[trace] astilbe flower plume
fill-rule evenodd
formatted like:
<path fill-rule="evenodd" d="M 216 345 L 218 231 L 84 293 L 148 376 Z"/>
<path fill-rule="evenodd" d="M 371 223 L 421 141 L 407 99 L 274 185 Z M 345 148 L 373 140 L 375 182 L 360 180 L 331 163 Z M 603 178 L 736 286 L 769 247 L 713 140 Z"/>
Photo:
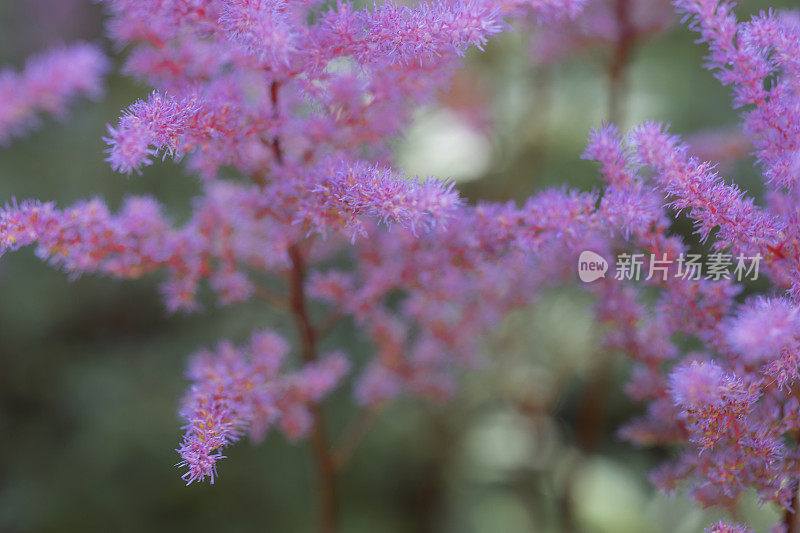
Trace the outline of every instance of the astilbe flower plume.
<path fill-rule="evenodd" d="M 622 139 L 612 125 L 593 132 L 585 156 L 597 160 L 609 190 L 651 190 L 666 199 L 666 207 L 679 211 L 693 221 L 701 239 L 713 248 L 730 254 L 763 258 L 763 268 L 779 289 L 790 290 L 786 297 L 752 299 L 738 306 L 734 298 L 738 288 L 729 279 L 709 280 L 676 277 L 677 269 L 667 280 L 648 280 L 663 291 L 653 311 L 638 302 L 636 292 L 629 288 L 617 295 L 607 290 L 598 309 L 598 318 L 613 325 L 606 345 L 629 354 L 636 363 L 627 390 L 633 398 L 647 403 L 647 412 L 622 429 L 623 436 L 642 445 L 687 443 L 681 455 L 655 472 L 653 478 L 658 486 L 672 491 L 681 480 L 690 480 L 691 495 L 705 505 L 731 506 L 748 488 L 755 488 L 760 497 L 791 509 L 798 473 L 792 445 L 797 434 L 797 402 L 791 388 L 797 377 L 796 314 L 796 217 L 788 199 L 790 194 L 773 189 L 768 195 L 768 205 L 760 208 L 735 185 L 726 183 L 715 168 L 692 154 L 692 149 L 656 123 L 644 123 Z M 679 237 L 666 235 L 668 212 L 661 213 L 648 225 L 620 223 L 627 247 L 634 246 L 655 257 L 674 258 L 689 251 Z M 695 337 L 703 341 L 707 351 L 687 354 L 685 363 L 672 363 L 677 355 L 669 337 L 676 333 Z M 702 17 L 729 9 L 714 2 L 691 3 Z M 707 32 L 734 32 L 717 20 Z M 719 524 L 711 530 L 737 530 L 741 526 Z M 742 59 L 730 48 L 726 65 Z M 766 168 L 765 181 L 770 188 L 774 181 Z M 661 324 L 660 333 L 651 327 L 654 320 Z M 610 245 L 597 243 L 596 250 Z"/>
<path fill-rule="evenodd" d="M 745 364 L 757 365 L 761 366 L 766 364 L 765 373 L 774 379 L 780 388 L 792 384 L 800 377 L 798 373 L 800 346 L 798 342 L 798 307 L 788 299 L 763 299 L 759 298 L 742 307 L 736 318 L 731 321 L 727 335 L 727 340 L 732 348 Z"/>
<path fill-rule="evenodd" d="M 583 1 L 509 0 L 441 0 L 411 4 L 388 2 L 366 8 L 304 0 L 106 0 L 111 39 L 128 49 L 125 71 L 154 87 L 151 95 L 132 104 L 108 130 L 108 162 L 120 174 L 140 173 L 159 157 L 186 161 L 185 169 L 202 183 L 187 222 L 175 226 L 153 198 L 131 198 L 114 214 L 97 198 L 65 208 L 37 201 L 13 202 L 0 211 L 0 253 L 35 244 L 39 255 L 74 276 L 93 272 L 131 279 L 160 269 L 168 273 L 161 290 L 169 311 L 197 311 L 199 289 L 207 283 L 223 306 L 259 297 L 288 310 L 297 328 L 295 348 L 277 332 L 257 331 L 243 347 L 227 341 L 192 358 L 188 374 L 191 384 L 181 411 L 188 424 L 179 452 L 186 482 L 217 479 L 222 452 L 248 432 L 257 440 L 274 426 L 293 441 L 310 433 L 321 482 L 330 488 L 334 469 L 319 404 L 352 366 L 344 353 L 319 354 L 320 336 L 345 316 L 371 345 L 372 357 L 354 371 L 354 402 L 369 412 L 404 393 L 441 401 L 456 391 L 458 372 L 487 360 L 483 336 L 515 309 L 529 305 L 543 288 L 570 282 L 579 251 L 642 253 L 669 264 L 663 274 L 641 281 L 606 279 L 585 286 L 596 298 L 594 313 L 607 328 L 602 348 L 626 353 L 634 363 L 626 391 L 647 408 L 620 433 L 639 445 L 672 445 L 676 456 L 653 473 L 655 484 L 670 491 L 684 481 L 700 504 L 730 506 L 748 490 L 791 510 L 799 474 L 795 437 L 799 434 L 797 315 L 800 292 L 800 213 L 797 209 L 799 39 L 797 17 L 775 11 L 738 23 L 729 3 L 716 0 L 677 0 L 677 9 L 710 47 L 708 67 L 734 92 L 734 106 L 744 108 L 742 134 L 753 145 L 767 189 L 765 205 L 760 205 L 659 123 L 645 122 L 624 135 L 611 123 L 592 131 L 583 157 L 599 162 L 602 186 L 592 193 L 553 187 L 521 203 L 464 202 L 450 182 L 406 177 L 394 167 L 391 141 L 404 131 L 416 107 L 436 100 L 469 48 L 482 48 L 515 17 L 578 22 Z M 711 279 L 679 275 L 680 259 L 692 249 L 670 226 L 677 212 L 691 220 L 703 245 L 716 252 L 759 259 L 774 288 L 770 296 L 737 301 L 743 285 L 726 275 Z M 637 38 L 670 25 L 643 17 L 629 21 Z M 76 92 L 94 92 L 91 85 L 59 86 L 59 101 Z M 322 324 L 312 319 L 311 302 L 331 312 Z M 746 531 L 746 527 L 718 522 L 709 531 Z M 692 352 L 675 339 L 697 340 Z M 0 102 L 0 141 L 5 127 Z"/>
<path fill-rule="evenodd" d="M 254 439 L 262 439 L 270 426 L 277 425 L 288 438 L 294 440 L 309 432 L 312 420 L 308 405 L 319 401 L 336 386 L 348 369 L 349 363 L 344 355 L 337 353 L 330 354 L 293 372 L 285 372 L 284 367 L 289 350 L 288 342 L 274 332 L 262 331 L 254 334 L 246 347 L 238 348 L 228 341 L 222 341 L 214 352 L 202 351 L 191 360 L 188 374 L 193 383 L 186 397 L 181 412 L 188 423 L 183 441 L 178 449 L 187 472 L 183 477 L 189 483 L 209 477 L 212 484 L 217 474 L 216 462 L 223 457 L 221 449 L 238 440 L 247 430 Z"/>
<path fill-rule="evenodd" d="M 301 37 L 297 25 L 293 27 L 291 18 L 294 14 L 286 1 L 266 0 L 256 0 L 234 1 L 229 0 L 222 3 L 219 21 L 221 31 L 227 33 L 230 40 L 238 44 L 250 55 L 257 57 L 260 61 L 270 65 L 288 64 L 291 53 L 296 50 L 295 41 Z"/>
<path fill-rule="evenodd" d="M 691 433 L 690 439 L 702 448 L 711 448 L 724 437 L 729 430 L 736 429 L 758 399 L 757 389 L 745 387 L 740 378 L 726 374 L 715 362 L 692 362 L 674 369 L 669 380 L 670 386 L 669 390 L 675 403 L 682 409 L 681 413 L 686 418 L 687 428 Z"/>
<path fill-rule="evenodd" d="M 800 53 L 800 25 L 793 14 L 774 11 L 761 13 L 748 22 L 738 22 L 732 10 L 733 3 L 702 0 L 680 0 L 675 4 L 699 33 L 702 41 L 709 44 L 708 65 L 722 83 L 732 87 L 735 107 L 752 107 L 743 113 L 744 131 L 752 138 L 756 157 L 763 167 L 766 180 L 770 186 L 793 188 L 797 179 L 798 161 L 797 157 L 798 113 L 797 57 Z"/>
<path fill-rule="evenodd" d="M 726 522 L 721 520 L 716 522 L 709 528 L 704 530 L 713 533 L 752 533 L 752 530 L 741 524 Z"/>
<path fill-rule="evenodd" d="M 598 210 L 595 196 L 555 190 L 524 206 L 466 206 L 449 182 L 406 177 L 391 168 L 390 142 L 410 120 L 412 108 L 436 98 L 468 47 L 483 47 L 492 36 L 508 27 L 506 17 L 534 10 L 547 20 L 575 15 L 582 2 L 568 3 L 472 0 L 427 1 L 413 6 L 389 3 L 359 9 L 347 2 L 332 6 L 297 0 L 202 0 L 197 2 L 108 0 L 110 34 L 115 41 L 130 48 L 125 70 L 155 86 L 151 95 L 132 104 L 108 131 L 108 161 L 113 169 L 125 174 L 139 173 L 157 157 L 188 160 L 188 168 L 203 179 L 203 193 L 195 202 L 190 220 L 176 228 L 151 198 L 131 198 L 114 214 L 97 198 L 61 210 L 51 203 L 25 201 L 8 205 L 0 214 L 0 252 L 36 244 L 38 254 L 73 275 L 97 272 L 131 279 L 162 268 L 169 273 L 162 290 L 168 310 L 196 311 L 198 290 L 205 281 L 223 304 L 233 304 L 265 292 L 254 279 L 266 274 L 287 280 L 291 309 L 301 331 L 303 368 L 282 376 L 264 361 L 283 359 L 283 349 L 237 349 L 230 343 L 221 344 L 217 354 L 197 356 L 189 374 L 194 383 L 182 411 L 190 423 L 181 450 L 187 482 L 215 476 L 222 450 L 247 428 L 260 433 L 274 422 L 295 439 L 317 424 L 313 405 L 335 384 L 346 365 L 342 356 L 319 360 L 304 300 L 314 294 L 353 317 L 373 341 L 378 355 L 365 371 L 356 395 L 363 403 L 373 403 L 405 391 L 438 397 L 449 395 L 457 367 L 480 360 L 478 335 L 514 306 L 521 305 L 541 279 L 528 280 L 530 251 L 562 247 L 560 236 L 570 234 L 569 248 L 577 245 L 581 231 L 609 231 L 603 209 L 613 209 L 613 201 Z M 350 294 L 305 271 L 318 269 L 333 255 L 352 253 L 363 278 L 353 280 Z M 407 293 L 399 315 L 389 310 L 388 299 L 400 290 Z M 222 166 L 249 178 L 249 184 L 221 177 Z M 505 221 L 532 229 L 518 235 Z"/>
<path fill-rule="evenodd" d="M 45 113 L 61 117 L 65 114 L 68 106 L 79 97 L 96 99 L 102 96 L 103 88 L 102 84 L 104 76 L 109 68 L 108 60 L 96 46 L 82 43 L 58 47 L 29 58 L 21 73 L 8 68 L 0 70 L 0 146 L 8 144 L 13 137 L 21 136 L 38 125 L 38 115 Z"/>
<path fill-rule="evenodd" d="M 407 180 L 401 175 L 393 175 L 391 169 L 365 165 L 362 161 L 351 165 L 323 165 L 323 172 L 331 177 L 319 183 L 312 191 L 312 205 L 308 210 L 308 216 L 317 219 L 322 216 L 323 220 L 314 220 L 311 224 L 323 230 L 332 225 L 329 217 L 346 218 L 338 224 L 352 229 L 354 236 L 358 233 L 366 234 L 359 217 L 367 214 L 386 224 L 397 223 L 415 233 L 419 230 L 430 231 L 438 222 L 442 223 L 457 213 L 461 200 L 453 189 L 453 182 L 448 184 L 435 179 L 421 180 Z"/>

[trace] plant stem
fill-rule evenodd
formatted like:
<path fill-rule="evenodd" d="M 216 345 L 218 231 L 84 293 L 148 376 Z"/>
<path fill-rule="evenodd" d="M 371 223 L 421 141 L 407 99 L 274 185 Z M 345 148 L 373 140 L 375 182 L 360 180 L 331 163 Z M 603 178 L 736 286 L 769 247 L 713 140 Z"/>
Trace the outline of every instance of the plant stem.
<path fill-rule="evenodd" d="M 355 452 L 361 442 L 377 419 L 380 413 L 380 407 L 364 408 L 344 431 L 343 437 L 333 453 L 334 464 L 337 470 L 343 469 Z"/>
<path fill-rule="evenodd" d="M 317 489 L 319 512 L 319 532 L 324 533 L 333 533 L 338 530 L 339 516 L 338 495 L 334 460 L 328 444 L 323 414 L 319 405 L 313 404 L 311 408 L 313 423 L 311 438 L 311 448 L 318 481 Z M 316 335 L 308 313 L 304 291 L 305 273 L 305 260 L 303 252 L 297 244 L 289 247 L 288 251 L 292 266 L 289 272 L 290 307 L 300 338 L 302 359 L 307 363 L 314 362 L 317 358 Z"/>
<path fill-rule="evenodd" d="M 612 376 L 612 361 L 607 351 L 600 351 L 592 373 L 584 390 L 577 418 L 577 441 L 585 455 L 594 454 L 602 439 L 606 423 L 608 398 Z M 628 95 L 628 71 L 633 49 L 636 43 L 636 35 L 630 19 L 630 0 L 615 0 L 614 7 L 617 26 L 617 36 L 614 46 L 613 56 L 608 68 L 609 88 L 608 121 L 622 126 L 625 119 L 625 105 Z"/>
<path fill-rule="evenodd" d="M 625 119 L 625 103 L 628 91 L 628 70 L 636 38 L 635 32 L 630 20 L 629 5 L 630 0 L 615 0 L 615 12 L 618 31 L 611 62 L 608 69 L 609 86 L 608 121 L 620 125 Z"/>
<path fill-rule="evenodd" d="M 313 421 L 311 436 L 311 450 L 317 477 L 317 488 L 319 531 L 323 533 L 335 533 L 339 528 L 339 507 L 334 458 L 329 446 L 322 409 L 317 403 L 309 406 Z M 317 335 L 310 318 L 306 303 L 305 287 L 306 268 L 304 252 L 299 244 L 294 244 L 287 249 L 291 264 L 288 274 L 289 297 L 288 305 L 297 328 L 301 349 L 301 357 L 306 364 L 317 360 Z M 270 86 L 270 95 L 273 108 L 273 116 L 277 122 L 279 115 L 279 96 L 280 82 L 274 80 Z M 278 166 L 283 164 L 283 152 L 279 136 L 276 135 L 269 143 Z M 271 293 L 264 288 L 260 288 L 259 296 L 273 304 L 282 302 L 282 298 Z M 266 176 L 260 176 L 254 181 L 263 186 L 266 182 Z"/>
<path fill-rule="evenodd" d="M 798 483 L 795 483 L 794 494 L 789 508 L 784 511 L 783 519 L 783 523 L 785 526 L 786 533 L 800 533 L 800 513 L 798 513 Z"/>
<path fill-rule="evenodd" d="M 281 83 L 277 81 L 273 81 L 270 86 L 270 96 L 273 109 L 273 118 L 277 121 L 280 115 L 279 108 L 279 100 L 278 95 L 281 85 Z M 271 142 L 271 146 L 275 159 L 279 165 L 283 165 L 283 153 L 279 136 L 276 135 Z"/>

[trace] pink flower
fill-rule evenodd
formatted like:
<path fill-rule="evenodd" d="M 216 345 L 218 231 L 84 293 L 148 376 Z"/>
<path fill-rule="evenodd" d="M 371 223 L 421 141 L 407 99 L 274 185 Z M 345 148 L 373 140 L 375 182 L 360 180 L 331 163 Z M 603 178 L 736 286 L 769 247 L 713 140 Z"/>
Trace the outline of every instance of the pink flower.
<path fill-rule="evenodd" d="M 43 112 L 62 117 L 71 103 L 79 97 L 98 99 L 103 93 L 102 81 L 110 66 L 108 60 L 97 47 L 88 44 L 80 43 L 74 45 L 56 48 L 29 58 L 22 72 L 17 73 L 9 69 L 0 70 L 0 145 L 7 145 L 12 138 L 23 135 L 38 124 L 38 114 Z"/>

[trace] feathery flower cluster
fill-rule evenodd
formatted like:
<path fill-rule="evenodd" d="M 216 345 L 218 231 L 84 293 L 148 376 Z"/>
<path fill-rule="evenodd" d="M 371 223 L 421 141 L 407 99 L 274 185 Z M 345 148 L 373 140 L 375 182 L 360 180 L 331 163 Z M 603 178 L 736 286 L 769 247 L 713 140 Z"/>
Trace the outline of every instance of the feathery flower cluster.
<path fill-rule="evenodd" d="M 75 99 L 81 97 L 96 99 L 103 95 L 102 81 L 109 67 L 108 60 L 95 46 L 83 43 L 53 49 L 30 58 L 22 71 L 18 73 L 10 69 L 0 70 L 0 146 L 8 144 L 13 137 L 21 136 L 37 126 L 39 113 L 46 113 L 61 117 L 66 113 L 67 106 Z"/>
<path fill-rule="evenodd" d="M 188 422 L 185 436 L 178 450 L 183 460 L 180 464 L 188 469 L 183 478 L 189 483 L 209 477 L 212 484 L 217 474 L 216 462 L 223 457 L 222 449 L 238 439 L 248 430 L 252 438 L 260 441 L 274 424 L 290 439 L 295 440 L 307 434 L 312 425 L 311 404 L 319 401 L 336 387 L 349 368 L 348 358 L 339 353 L 329 354 L 293 372 L 284 372 L 284 367 L 289 350 L 288 342 L 276 333 L 268 331 L 255 332 L 246 347 L 238 348 L 228 341 L 222 341 L 214 352 L 202 351 L 191 359 L 188 375 L 193 384 L 184 401 L 181 413 Z"/>
<path fill-rule="evenodd" d="M 711 527 L 704 530 L 713 533 L 752 533 L 752 531 L 742 524 L 738 524 L 720 521 L 714 523 Z"/>
<path fill-rule="evenodd" d="M 324 284 L 316 274 L 307 289 L 356 317 L 375 342 L 378 362 L 367 367 L 356 396 L 366 403 L 390 396 L 389 389 L 441 396 L 451 392 L 457 359 L 463 364 L 476 358 L 478 335 L 465 333 L 498 319 L 509 305 L 526 301 L 509 281 L 503 294 L 491 294 L 510 267 L 525 275 L 526 248 L 558 245 L 557 235 L 573 222 L 600 227 L 603 219 L 591 195 L 554 192 L 522 210 L 509 206 L 470 208 L 462 203 L 450 182 L 406 178 L 391 168 L 390 142 L 409 121 L 413 108 L 434 98 L 445 85 L 468 47 L 480 47 L 506 27 L 505 16 L 533 11 L 549 20 L 576 15 L 583 2 L 456 0 L 423 2 L 413 6 L 391 3 L 361 9 L 344 2 L 333 7 L 301 0 L 244 0 L 153 1 L 108 0 L 111 38 L 131 49 L 124 70 L 154 85 L 152 95 L 131 105 L 107 135 L 110 167 L 124 174 L 139 173 L 157 157 L 188 158 L 188 168 L 203 179 L 203 190 L 186 225 L 174 227 L 151 198 L 132 198 L 114 215 L 97 199 L 60 210 L 50 203 L 14 202 L 0 212 L 0 253 L 35 243 L 39 255 L 73 275 L 96 272 L 132 279 L 161 268 L 170 273 L 162 289 L 168 309 L 194 311 L 201 282 L 206 281 L 224 305 L 243 301 L 265 290 L 252 280 L 265 274 L 296 281 L 289 299 L 297 317 L 304 318 L 305 270 L 357 247 L 364 279 L 338 277 L 354 285 L 343 292 L 329 272 Z M 292 438 L 304 435 L 315 420 L 308 406 L 319 401 L 347 367 L 342 356 L 320 360 L 312 347 L 304 351 L 305 368 L 281 378 L 273 362 L 284 359 L 285 349 L 277 343 L 241 350 L 223 342 L 216 356 L 199 356 L 189 373 L 194 383 L 183 412 L 190 423 L 181 451 L 188 481 L 215 476 L 222 449 L 248 428 L 261 432 L 274 421 Z M 542 227 L 521 238 L 491 219 L 496 214 L 536 223 Z M 388 301 L 392 291 L 408 291 L 401 316 L 394 316 Z M 230 167 L 249 180 L 250 185 L 221 177 L 221 167 Z M 449 271 L 435 292 L 431 286 L 436 271 Z M 492 305 L 474 305 L 482 296 L 492 300 Z M 469 228 L 483 233 L 477 241 Z M 457 287 L 473 285 L 467 293 Z"/>
<path fill-rule="evenodd" d="M 669 377 L 670 387 L 669 391 L 676 405 L 680 407 L 686 420 L 686 425 L 691 434 L 690 440 L 699 445 L 701 449 L 710 449 L 722 439 L 728 430 L 738 430 L 738 425 L 751 410 L 753 405 L 758 399 L 757 387 L 747 388 L 738 377 L 726 374 L 715 362 L 692 362 L 690 364 L 678 366 Z"/>
<path fill-rule="evenodd" d="M 655 483 L 668 490 L 687 480 L 693 497 L 705 505 L 731 506 L 746 490 L 755 489 L 762 499 L 790 508 L 800 479 L 798 382 L 799 378 L 800 225 L 794 185 L 798 175 L 800 26 L 794 16 L 775 11 L 738 23 L 728 1 L 677 0 L 677 8 L 710 46 L 709 66 L 734 92 L 734 106 L 745 107 L 742 137 L 754 147 L 769 192 L 762 207 L 659 123 L 643 123 L 624 136 L 611 124 L 591 133 L 584 157 L 598 162 L 604 185 L 595 193 L 551 188 L 522 203 L 464 203 L 450 182 L 406 178 L 393 168 L 391 141 L 407 127 L 413 108 L 437 98 L 468 48 L 481 48 L 516 16 L 580 24 L 580 0 L 436 0 L 409 5 L 389 2 L 368 8 L 304 0 L 107 0 L 112 38 L 130 51 L 124 70 L 155 87 L 150 96 L 131 105 L 108 133 L 108 162 L 119 173 L 141 172 L 157 156 L 187 160 L 186 169 L 201 180 L 202 192 L 187 223 L 175 228 L 152 198 L 130 198 L 116 215 L 96 199 L 61 210 L 49 203 L 15 202 L 0 211 L 0 253 L 35 244 L 39 255 L 73 275 L 96 272 L 131 279 L 163 268 L 169 275 L 162 288 L 168 310 L 194 311 L 200 286 L 206 281 L 224 305 L 260 296 L 287 306 L 298 325 L 299 365 L 289 363 L 289 343 L 276 333 L 258 332 L 241 348 L 228 341 L 193 358 L 188 375 L 192 382 L 181 412 L 188 422 L 180 451 L 185 481 L 215 480 L 223 450 L 246 432 L 259 439 L 274 425 L 293 440 L 318 427 L 320 403 L 352 366 L 344 354 L 318 355 L 317 339 L 326 328 L 311 322 L 309 300 L 331 308 L 331 318 L 348 317 L 371 343 L 375 355 L 355 373 L 354 401 L 370 409 L 405 393 L 441 400 L 454 392 L 458 373 L 485 360 L 481 337 L 513 310 L 530 304 L 544 287 L 570 282 L 581 249 L 608 255 L 620 250 L 644 252 L 669 263 L 670 276 L 642 281 L 655 304 L 632 282 L 607 279 L 585 286 L 597 297 L 596 318 L 610 326 L 603 347 L 626 353 L 634 362 L 627 393 L 648 408 L 621 431 L 636 444 L 676 446 L 677 457 L 654 473 Z M 741 287 L 730 279 L 708 280 L 676 275 L 689 245 L 669 230 L 676 210 L 692 220 L 702 241 L 719 252 L 761 257 L 776 294 L 736 303 Z M 611 3 L 596 4 L 598 24 L 586 41 L 633 39 L 669 26 L 671 19 L 647 9 L 664 3 L 651 0 L 635 4 L 624 29 L 609 21 Z M 83 76 L 84 87 L 58 82 L 57 102 L 76 92 L 93 92 L 97 77 Z M 258 284 L 265 276 L 285 281 L 285 298 Z M 746 531 L 745 527 L 719 522 L 710 531 Z M 689 352 L 677 338 L 694 338 L 701 348 Z M 0 106 L 0 141 L 6 128 Z M 57 110 L 40 102 L 26 106 Z"/>
<path fill-rule="evenodd" d="M 339 225 L 352 229 L 354 234 L 367 234 L 358 216 L 369 215 L 386 224 L 395 222 L 415 233 L 419 229 L 429 231 L 439 222 L 443 222 L 456 212 L 461 203 L 452 182 L 448 184 L 434 179 L 423 181 L 406 181 L 402 175 L 393 176 L 391 169 L 367 165 L 361 161 L 351 165 L 338 164 L 326 167 L 323 172 L 330 175 L 329 179 L 322 181 L 311 191 L 314 195 L 314 208 L 308 210 L 308 214 L 316 218 L 321 216 L 329 220 L 315 222 L 311 224 L 322 229 L 331 226 L 330 216 L 347 218 Z"/>
<path fill-rule="evenodd" d="M 789 67 L 800 55 L 786 40 L 792 29 L 792 17 L 774 11 L 739 24 L 727 3 L 714 0 L 677 1 L 678 12 L 686 14 L 711 49 L 709 66 L 724 83 L 734 86 L 734 106 L 749 106 L 744 114 L 743 135 L 754 145 L 768 191 L 765 206 L 759 207 L 734 184 L 725 183 L 713 165 L 691 154 L 696 151 L 655 123 L 641 124 L 622 139 L 612 125 L 593 132 L 585 156 L 597 160 L 609 190 L 640 187 L 667 199 L 664 208 L 680 212 L 693 221 L 699 237 L 715 250 L 764 258 L 766 272 L 779 294 L 769 298 L 754 297 L 739 305 L 734 298 L 739 289 L 729 278 L 713 282 L 683 278 L 647 281 L 661 290 L 653 308 L 639 302 L 634 286 L 603 288 L 597 317 L 613 326 L 605 344 L 628 354 L 636 362 L 627 389 L 632 398 L 647 404 L 646 413 L 622 428 L 622 436 L 641 445 L 682 445 L 681 454 L 652 474 L 656 485 L 673 491 L 681 480 L 689 480 L 692 496 L 702 504 L 732 507 L 743 493 L 754 488 L 763 501 L 774 501 L 794 512 L 799 473 L 796 440 L 800 426 L 795 388 L 798 378 L 797 311 L 797 242 L 798 220 L 785 157 L 799 137 L 791 130 L 793 109 L 777 110 L 777 106 L 793 107 L 794 72 Z M 649 226 L 628 225 L 625 242 L 597 243 L 595 249 L 631 247 L 671 260 L 689 249 L 679 236 L 667 235 L 670 212 L 662 209 Z M 676 335 L 695 337 L 704 349 L 681 356 L 682 349 L 672 343 Z M 715 523 L 709 531 L 748 531 L 743 525 Z"/>
<path fill-rule="evenodd" d="M 722 83 L 732 87 L 735 107 L 752 107 L 743 113 L 744 130 L 753 142 L 757 159 L 762 165 L 767 183 L 776 187 L 793 188 L 797 180 L 799 164 L 797 138 L 800 133 L 797 77 L 800 52 L 800 24 L 795 14 L 778 12 L 761 13 L 748 22 L 738 22 L 732 10 L 732 2 L 709 2 L 705 0 L 678 0 L 675 5 L 709 46 L 708 66 Z"/>
<path fill-rule="evenodd" d="M 617 285 L 603 288 L 598 305 L 598 318 L 614 326 L 606 342 L 608 347 L 625 352 L 636 362 L 627 390 L 634 399 L 648 403 L 647 413 L 624 427 L 621 435 L 642 445 L 687 443 L 681 456 L 654 473 L 654 481 L 664 489 L 673 490 L 680 479 L 693 480 L 692 496 L 705 505 L 729 505 L 751 486 L 764 498 L 789 507 L 798 475 L 794 456 L 783 439 L 797 431 L 796 400 L 782 392 L 781 385 L 792 380 L 785 362 L 779 369 L 775 363 L 793 356 L 794 302 L 784 299 L 751 301 L 737 307 L 734 298 L 739 288 L 729 280 L 712 281 L 675 276 L 647 281 L 662 290 L 652 310 L 639 302 L 634 288 Z M 667 199 L 660 211 L 648 226 L 632 225 L 624 235 L 626 243 L 597 243 L 595 249 L 631 246 L 671 261 L 689 250 L 678 236 L 668 235 L 668 207 L 683 211 L 695 224 L 699 235 L 718 249 L 767 257 L 768 273 L 782 280 L 782 259 L 773 252 L 782 245 L 788 220 L 768 208 L 759 208 L 736 187 L 723 183 L 711 166 L 689 155 L 690 148 L 664 132 L 660 125 L 647 123 L 633 129 L 624 141 L 611 125 L 593 132 L 585 156 L 597 160 L 609 190 L 648 190 Z M 707 351 L 686 353 L 684 363 L 676 362 L 681 350 L 671 342 L 676 334 L 693 336 L 703 342 Z"/>

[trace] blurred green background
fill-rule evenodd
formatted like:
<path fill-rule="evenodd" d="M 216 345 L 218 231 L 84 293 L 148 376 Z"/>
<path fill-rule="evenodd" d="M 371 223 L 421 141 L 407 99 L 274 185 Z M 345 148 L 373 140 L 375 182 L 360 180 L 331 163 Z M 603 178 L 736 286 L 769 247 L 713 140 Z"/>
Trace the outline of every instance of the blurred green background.
<path fill-rule="evenodd" d="M 89 275 L 73 281 L 38 261 L 30 249 L 3 257 L 0 263 L 0 531 L 294 532 L 314 530 L 312 478 L 307 450 L 274 435 L 256 447 L 244 442 L 228 450 L 217 484 L 182 485 L 175 451 L 181 432 L 176 406 L 186 384 L 183 374 L 186 355 L 225 336 L 239 342 L 260 325 L 291 331 L 291 323 L 255 304 L 218 309 L 211 302 L 201 314 L 167 316 L 156 292 L 157 278 L 122 283 Z M 699 531 L 722 514 L 697 510 L 681 492 L 671 497 L 654 492 L 646 475 L 670 450 L 639 450 L 616 438 L 616 428 L 638 410 L 621 392 L 628 364 L 616 354 L 597 354 L 599 331 L 585 308 L 592 302 L 581 292 L 566 289 L 547 293 L 535 307 L 514 314 L 486 343 L 494 360 L 484 371 L 467 374 L 459 396 L 441 406 L 404 399 L 388 408 L 366 437 L 341 481 L 345 532 L 524 532 L 528 531 L 647 532 Z M 521 199 L 543 187 L 564 182 L 587 189 L 597 184 L 594 164 L 579 160 L 588 131 L 606 117 L 605 51 L 596 49 L 554 66 L 534 65 L 529 57 L 529 35 L 522 30 L 491 43 L 485 55 L 470 54 L 464 78 L 489 102 L 489 127 L 469 129 L 456 109 L 461 96 L 455 88 L 441 106 L 422 110 L 406 138 L 397 142 L 401 165 L 413 173 L 455 176 L 468 198 Z M 174 163 L 158 164 L 131 180 L 111 172 L 103 159 L 105 124 L 115 122 L 120 110 L 149 90 L 115 74 L 101 103 L 80 102 L 65 121 L 44 120 L 44 127 L 0 152 L 0 202 L 31 197 L 66 203 L 97 194 L 115 208 L 126 194 L 153 194 L 166 204 L 177 221 L 185 217 L 198 185 Z M 631 73 L 626 125 L 649 118 L 672 122 L 672 131 L 683 134 L 735 125 L 727 93 L 701 66 L 704 49 L 692 44 L 694 36 L 681 27 L 647 42 L 637 52 Z M 111 46 L 103 36 L 102 8 L 87 0 L 0 0 L 0 63 L 19 69 L 26 56 L 53 45 L 81 38 Z M 600 386 L 606 408 L 589 446 L 579 430 L 596 365 L 611 365 L 610 381 Z M 352 415 L 347 386 L 326 406 L 333 434 L 338 433 Z M 754 501 L 743 504 L 740 515 L 762 532 L 775 520 L 773 509 L 758 509 Z M 344 325 L 327 342 L 356 352 L 365 350 L 356 332 Z M 728 174 L 746 187 L 758 188 L 749 159 Z M 751 0 L 741 12 L 763 7 Z"/>

